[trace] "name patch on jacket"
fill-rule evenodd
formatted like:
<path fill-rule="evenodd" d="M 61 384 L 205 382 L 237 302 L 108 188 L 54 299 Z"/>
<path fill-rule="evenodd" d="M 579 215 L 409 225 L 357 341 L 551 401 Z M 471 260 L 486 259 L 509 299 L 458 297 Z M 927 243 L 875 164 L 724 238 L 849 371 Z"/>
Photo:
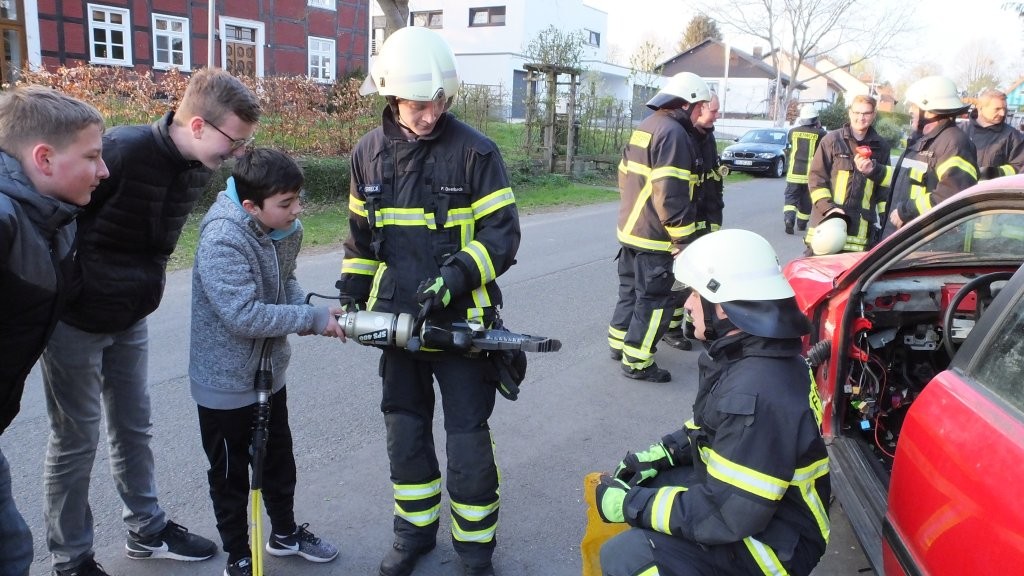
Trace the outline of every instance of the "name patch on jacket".
<path fill-rule="evenodd" d="M 444 193 L 449 193 L 460 194 L 465 192 L 465 186 L 459 186 L 439 185 L 439 192 Z"/>
<path fill-rule="evenodd" d="M 371 194 L 379 194 L 381 191 L 381 184 L 365 184 L 357 186 L 358 190 L 364 195 Z"/>

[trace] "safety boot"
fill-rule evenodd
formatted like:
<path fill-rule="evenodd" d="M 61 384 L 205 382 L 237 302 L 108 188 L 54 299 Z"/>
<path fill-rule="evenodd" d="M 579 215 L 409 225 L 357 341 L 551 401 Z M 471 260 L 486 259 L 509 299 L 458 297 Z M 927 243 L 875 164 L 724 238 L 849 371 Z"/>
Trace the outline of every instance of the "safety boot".
<path fill-rule="evenodd" d="M 686 336 L 684 330 L 675 330 L 673 331 L 669 331 L 664 334 L 662 341 L 668 345 L 679 350 L 688 351 L 692 349 L 692 343 Z"/>
<path fill-rule="evenodd" d="M 610 352 L 609 355 L 611 359 L 617 361 L 621 361 L 622 357 L 622 351 L 614 348 L 610 348 Z"/>
<path fill-rule="evenodd" d="M 800 231 L 806 231 L 807 225 L 807 221 L 805 220 L 798 220 L 797 223 L 797 230 Z"/>
<path fill-rule="evenodd" d="M 488 562 L 482 565 L 471 565 L 463 561 L 463 571 L 465 576 L 495 576 L 495 572 L 492 564 Z"/>
<path fill-rule="evenodd" d="M 792 217 L 790 216 L 791 212 L 787 212 L 784 218 L 785 233 L 790 235 L 794 234 L 795 214 L 792 215 Z"/>
<path fill-rule="evenodd" d="M 412 573 L 418 560 L 423 556 L 430 552 L 436 546 L 433 542 L 426 546 L 419 547 L 396 540 L 393 544 L 392 549 L 387 552 L 382 560 L 379 569 L 379 576 L 407 576 Z"/>
<path fill-rule="evenodd" d="M 625 376 L 632 379 L 649 381 L 651 382 L 662 383 L 671 381 L 671 375 L 669 371 L 658 367 L 655 362 L 650 365 L 641 369 L 636 369 L 624 364 L 622 365 L 622 369 Z"/>

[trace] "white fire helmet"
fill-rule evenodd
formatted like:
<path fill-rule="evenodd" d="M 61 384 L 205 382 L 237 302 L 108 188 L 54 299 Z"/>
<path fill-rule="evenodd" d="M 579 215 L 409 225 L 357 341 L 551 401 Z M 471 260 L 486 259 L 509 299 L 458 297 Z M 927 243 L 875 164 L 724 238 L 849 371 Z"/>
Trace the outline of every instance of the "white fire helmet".
<path fill-rule="evenodd" d="M 905 102 L 917 106 L 920 110 L 941 114 L 955 114 L 965 111 L 968 105 L 961 100 L 959 92 L 954 82 L 949 78 L 942 76 L 929 76 L 916 81 L 907 88 Z"/>
<path fill-rule="evenodd" d="M 845 244 L 847 239 L 847 223 L 844 217 L 835 216 L 833 217 L 828 217 L 814 227 L 810 242 L 812 253 L 816 256 L 835 254 L 840 252 Z"/>
<path fill-rule="evenodd" d="M 812 104 L 808 103 L 803 105 L 800 109 L 797 121 L 798 125 L 812 125 L 819 115 L 818 111 Z"/>
<path fill-rule="evenodd" d="M 707 102 L 711 100 L 711 92 L 706 82 L 698 75 L 688 72 L 680 72 L 669 78 L 665 86 L 647 102 L 647 106 L 653 110 L 678 107 L 685 103 Z"/>
<path fill-rule="evenodd" d="M 792 288 L 782 274 L 777 255 L 767 240 L 753 232 L 740 229 L 722 229 L 697 239 L 682 251 L 675 260 L 673 270 L 676 280 L 698 292 L 705 299 L 713 303 L 719 303 L 740 300 L 749 301 L 776 300 L 795 296 Z"/>
<path fill-rule="evenodd" d="M 455 57 L 447 42 L 437 33 L 425 27 L 409 26 L 397 30 L 386 39 L 372 65 L 370 74 L 359 91 L 364 95 L 378 91 L 381 95 L 416 101 L 432 101 L 442 97 L 450 100 L 456 96 L 459 88 L 459 78 Z"/>

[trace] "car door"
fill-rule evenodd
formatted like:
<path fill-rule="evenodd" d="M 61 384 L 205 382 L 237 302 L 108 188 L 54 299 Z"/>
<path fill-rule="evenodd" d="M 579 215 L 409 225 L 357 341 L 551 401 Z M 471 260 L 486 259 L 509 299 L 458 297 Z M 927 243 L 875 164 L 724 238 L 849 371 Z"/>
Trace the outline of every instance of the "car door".
<path fill-rule="evenodd" d="M 976 574 L 1020 574 L 1024 566 L 1024 387 L 1024 267 L 1016 272 L 971 331 L 948 370 L 937 375 L 909 408 L 893 466 L 886 516 L 883 527 L 883 556 L 886 576 L 925 574 L 933 576 Z"/>

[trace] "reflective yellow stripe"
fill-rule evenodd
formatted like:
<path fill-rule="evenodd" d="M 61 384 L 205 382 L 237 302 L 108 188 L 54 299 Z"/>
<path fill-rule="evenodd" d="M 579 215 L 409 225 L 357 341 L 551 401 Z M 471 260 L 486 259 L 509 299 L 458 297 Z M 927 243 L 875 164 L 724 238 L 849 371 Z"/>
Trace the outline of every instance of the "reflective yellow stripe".
<path fill-rule="evenodd" d="M 733 462 L 722 456 L 709 447 L 701 447 L 702 460 L 706 462 L 709 475 L 729 485 L 769 500 L 780 500 L 790 484 L 786 481 L 769 475 Z"/>
<path fill-rule="evenodd" d="M 479 286 L 472 291 L 471 295 L 475 305 L 479 309 L 479 313 L 474 313 L 471 317 L 482 317 L 483 313 L 482 308 L 490 307 L 491 305 L 489 294 L 485 286 Z"/>
<path fill-rule="evenodd" d="M 657 566 L 654 565 L 638 573 L 638 576 L 661 576 Z"/>
<path fill-rule="evenodd" d="M 430 214 L 429 219 L 423 208 L 382 208 L 375 213 L 375 220 L 377 227 L 381 227 L 389 225 L 402 226 L 426 226 L 430 224 L 432 228 L 435 228 L 433 214 Z"/>
<path fill-rule="evenodd" d="M 651 526 L 653 530 L 667 534 L 671 534 L 670 522 L 672 507 L 675 501 L 676 496 L 687 490 L 687 488 L 679 486 L 672 487 L 663 487 L 658 490 L 650 506 L 651 512 Z"/>
<path fill-rule="evenodd" d="M 472 522 L 480 522 L 499 509 L 499 502 L 496 501 L 490 504 L 482 506 L 463 504 L 452 501 L 451 504 L 452 511 L 460 517 Z"/>
<path fill-rule="evenodd" d="M 831 191 L 827 188 L 817 188 L 810 192 L 810 196 L 812 204 L 813 204 L 820 200 L 827 199 L 831 198 Z"/>
<path fill-rule="evenodd" d="M 472 211 L 475 219 L 479 220 L 501 208 L 515 203 L 514 195 L 510 186 L 496 191 L 478 200 L 472 204 Z"/>
<path fill-rule="evenodd" d="M 365 207 L 365 202 L 359 199 L 350 194 L 348 206 L 349 212 L 366 218 L 367 214 Z"/>
<path fill-rule="evenodd" d="M 1002 173 L 1003 176 L 1015 175 L 1016 171 L 1010 164 L 1005 164 L 1001 166 L 1000 165 L 999 169 Z"/>
<path fill-rule="evenodd" d="M 644 250 L 656 252 L 671 252 L 672 248 L 672 243 L 668 241 L 653 240 L 639 237 L 634 235 L 628 234 L 621 230 L 617 230 L 617 238 L 620 243 Z"/>
<path fill-rule="evenodd" d="M 874 182 L 870 180 L 865 180 L 864 188 L 862 192 L 862 199 L 861 208 L 866 210 L 870 209 L 871 204 L 871 200 L 874 194 L 874 190 L 875 186 Z"/>
<path fill-rule="evenodd" d="M 851 172 L 846 170 L 839 170 L 837 174 L 836 182 L 834 186 L 835 190 L 835 204 L 842 206 L 846 200 Z"/>
<path fill-rule="evenodd" d="M 695 224 L 691 224 L 680 227 L 676 227 L 666 226 L 665 229 L 673 239 L 679 239 L 689 237 L 698 230 Z"/>
<path fill-rule="evenodd" d="M 804 502 L 815 519 L 823 538 L 827 544 L 830 537 L 830 525 L 826 506 L 815 489 L 815 481 L 828 473 L 829 469 L 828 459 L 824 458 L 805 467 L 796 470 L 791 484 L 798 489 Z"/>
<path fill-rule="evenodd" d="M 380 281 L 387 269 L 387 263 L 382 262 L 378 268 L 377 272 L 374 277 L 371 285 L 370 296 L 367 301 L 367 308 L 372 310 L 375 303 Z"/>
<path fill-rule="evenodd" d="M 463 248 L 463 251 L 468 254 L 477 266 L 477 270 L 481 279 L 481 285 L 485 284 L 493 280 L 497 277 L 494 266 L 486 246 L 476 240 L 472 240 L 468 245 Z"/>
<path fill-rule="evenodd" d="M 743 541 L 749 551 L 763 573 L 767 576 L 788 576 L 788 573 L 775 553 L 769 546 L 751 537 L 747 537 Z"/>
<path fill-rule="evenodd" d="M 953 156 L 937 166 L 936 169 L 936 176 L 941 180 L 946 172 L 951 169 L 957 168 L 970 175 L 977 181 L 977 171 L 974 165 L 968 162 L 964 159 L 958 156 Z"/>
<path fill-rule="evenodd" d="M 923 185 L 916 185 L 911 187 L 911 191 L 910 196 L 914 203 L 916 209 L 919 215 L 926 213 L 932 206 L 930 196 Z"/>
<path fill-rule="evenodd" d="M 496 532 L 496 524 L 484 529 L 475 531 L 467 531 L 461 527 L 458 517 L 453 516 L 451 529 L 453 539 L 462 542 L 470 542 L 483 543 L 492 541 Z"/>
<path fill-rule="evenodd" d="M 474 219 L 473 208 L 466 207 L 468 208 L 458 208 L 450 209 L 448 212 L 445 224 L 445 228 L 453 227 L 458 225 L 462 226 L 473 223 Z"/>
<path fill-rule="evenodd" d="M 395 500 L 419 500 L 435 496 L 440 494 L 441 479 L 439 478 L 427 483 L 421 484 L 393 484 L 394 496 Z"/>
<path fill-rule="evenodd" d="M 883 187 L 888 187 L 892 185 L 892 181 L 894 177 L 894 167 L 887 165 L 885 168 L 885 172 L 882 180 L 879 185 Z"/>
<path fill-rule="evenodd" d="M 635 369 L 642 369 L 651 365 L 654 354 L 652 348 L 655 342 L 654 338 L 661 323 L 665 310 L 659 309 L 653 312 L 642 341 L 640 348 L 626 345 L 622 347 L 623 351 L 631 357 L 639 359 L 637 362 L 625 362 L 631 367 Z"/>
<path fill-rule="evenodd" d="M 426 510 L 417 512 L 409 512 L 404 510 L 396 501 L 394 508 L 394 514 L 399 517 L 418 527 L 424 527 L 429 525 L 438 521 L 439 515 L 440 503 Z"/>
<path fill-rule="evenodd" d="M 382 262 L 374 260 L 354 258 L 343 259 L 341 273 L 346 274 L 374 275 Z"/>

